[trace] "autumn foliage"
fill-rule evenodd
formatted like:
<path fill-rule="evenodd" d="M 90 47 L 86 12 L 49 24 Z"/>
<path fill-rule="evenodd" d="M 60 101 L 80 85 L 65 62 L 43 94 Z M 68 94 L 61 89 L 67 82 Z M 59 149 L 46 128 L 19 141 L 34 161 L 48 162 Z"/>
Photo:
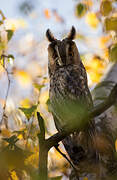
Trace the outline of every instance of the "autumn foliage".
<path fill-rule="evenodd" d="M 20 61 L 14 54 L 10 52 L 10 47 L 13 43 L 14 34 L 17 34 L 18 30 L 22 31 L 24 29 L 29 25 L 24 19 L 12 19 L 6 18 L 2 11 L 0 11 L 0 68 L 0 86 L 2 90 L 0 90 L 0 120 L 1 118 L 0 127 L 0 180 L 38 179 L 38 164 L 39 148 L 37 135 L 40 131 L 37 120 L 37 112 L 40 112 L 45 121 L 46 127 L 46 135 L 47 137 L 51 135 L 56 131 L 53 123 L 51 114 L 48 108 L 48 87 L 49 81 L 47 73 L 47 60 L 40 63 L 34 59 L 38 60 L 37 54 L 44 57 L 47 46 L 46 42 L 39 42 L 33 39 L 32 35 L 27 35 L 23 40 L 24 46 L 26 42 L 25 48 L 22 48 L 22 41 L 17 48 L 19 55 L 27 56 L 34 51 L 34 48 L 38 47 L 37 52 L 30 57 L 30 61 L 26 64 L 25 68 L 17 65 Z M 83 21 L 91 31 L 96 31 L 99 27 L 103 30 L 99 37 L 90 37 L 77 30 L 76 41 L 83 43 L 90 48 L 92 44 L 96 41 L 96 50 L 83 53 L 80 54 L 87 71 L 89 84 L 89 88 L 93 88 L 98 83 L 99 83 L 109 65 L 117 61 L 117 12 L 116 14 L 117 1 L 103 0 L 98 2 L 99 8 L 94 11 L 95 2 L 92 0 L 84 0 L 80 2 L 77 0 L 74 8 L 74 15 L 77 19 L 77 21 Z M 63 176 L 68 177 L 69 175 L 69 171 L 70 165 L 54 148 L 49 151 L 49 176 L 51 180 L 60 180 Z M 65 21 L 61 14 L 57 12 L 57 10 L 47 8 L 43 10 L 42 14 L 47 21 L 50 21 L 53 17 L 56 23 L 65 23 Z M 11 86 L 15 86 L 16 90 L 11 93 Z M 115 142 L 115 150 L 117 153 L 117 139 Z M 22 91 L 27 94 L 19 96 Z M 65 151 L 61 144 L 61 151 Z M 86 176 L 83 180 L 88 180 Z M 14 50 L 17 47 L 13 46 Z M 11 99 L 15 97 L 14 101 Z"/>

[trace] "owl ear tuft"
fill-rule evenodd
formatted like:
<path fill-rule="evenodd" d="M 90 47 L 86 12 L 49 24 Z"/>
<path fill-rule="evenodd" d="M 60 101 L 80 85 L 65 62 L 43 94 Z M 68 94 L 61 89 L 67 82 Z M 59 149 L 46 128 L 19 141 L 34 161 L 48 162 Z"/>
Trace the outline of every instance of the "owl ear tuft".
<path fill-rule="evenodd" d="M 76 34 L 76 30 L 74 26 L 72 26 L 70 33 L 68 35 L 67 39 L 72 40 L 74 39 Z"/>
<path fill-rule="evenodd" d="M 47 36 L 48 41 L 52 42 L 56 40 L 50 30 L 51 29 L 47 29 L 46 34 L 46 38 Z"/>

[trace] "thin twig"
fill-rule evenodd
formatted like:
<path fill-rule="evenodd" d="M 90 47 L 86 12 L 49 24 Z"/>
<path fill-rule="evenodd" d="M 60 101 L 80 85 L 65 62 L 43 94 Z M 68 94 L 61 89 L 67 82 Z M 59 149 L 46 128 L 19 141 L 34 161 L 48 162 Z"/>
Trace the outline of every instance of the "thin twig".
<path fill-rule="evenodd" d="M 60 145 L 58 144 L 54 146 L 57 151 L 65 158 L 76 172 L 78 171 L 78 170 L 69 159 L 66 155 L 65 153 L 64 155 L 63 151 L 62 153 L 58 146 Z"/>
<path fill-rule="evenodd" d="M 5 59 L 7 56 L 6 55 L 2 55 L 1 58 L 3 58 L 3 67 L 7 75 L 8 83 L 7 90 L 5 98 L 5 104 L 4 102 L 3 112 L 1 120 L 0 125 L 3 123 L 3 119 L 4 121 L 6 128 L 8 128 L 7 116 L 5 114 L 7 101 L 10 87 L 10 82 L 9 73 L 6 67 L 4 66 L 6 66 Z"/>
<path fill-rule="evenodd" d="M 0 15 L 2 16 L 2 20 L 3 22 L 6 18 L 1 10 L 0 11 Z"/>

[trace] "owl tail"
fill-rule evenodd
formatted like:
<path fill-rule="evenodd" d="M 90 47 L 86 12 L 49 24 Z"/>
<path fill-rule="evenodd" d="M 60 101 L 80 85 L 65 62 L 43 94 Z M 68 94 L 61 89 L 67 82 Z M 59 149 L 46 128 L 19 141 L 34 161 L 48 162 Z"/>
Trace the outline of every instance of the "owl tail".
<path fill-rule="evenodd" d="M 76 133 L 70 135 L 65 138 L 62 142 L 65 148 L 65 149 L 74 165 L 77 165 L 81 159 L 82 160 L 85 156 L 85 152 L 83 148 L 78 143 L 79 133 L 76 132 Z M 61 128 L 56 117 L 54 115 L 54 119 L 55 125 L 58 131 L 61 131 Z"/>
<path fill-rule="evenodd" d="M 65 148 L 65 149 L 74 165 L 78 165 L 79 163 L 80 162 L 86 159 L 88 154 L 89 157 L 90 155 L 94 157 L 96 154 L 96 157 L 98 153 L 96 152 L 96 148 L 94 148 L 94 137 L 96 133 L 95 128 L 94 122 L 92 122 L 89 126 L 86 131 L 82 132 L 78 133 L 80 132 L 75 132 L 65 138 L 62 142 Z M 61 128 L 58 122 L 56 117 L 54 117 L 55 125 L 58 131 L 61 131 Z M 98 159 L 98 157 L 95 158 Z"/>
<path fill-rule="evenodd" d="M 88 132 L 90 131 L 86 132 L 86 131 L 84 132 L 79 132 L 81 133 L 74 132 L 76 133 L 72 134 L 64 139 L 62 142 L 65 148 L 65 149 L 67 152 L 74 165 L 78 165 L 81 162 L 85 161 L 87 159 L 95 159 L 97 162 L 99 158 L 98 155 L 99 155 L 97 150 L 96 148 L 96 144 L 94 141 L 94 136 L 95 136 L 94 132 Z M 95 147 L 94 144 L 94 142 L 95 143 Z M 90 133 L 92 134 L 89 134 Z"/>
<path fill-rule="evenodd" d="M 73 134 L 65 138 L 62 142 L 65 148 L 65 149 L 67 152 L 74 165 L 78 165 L 79 162 L 85 158 L 85 152 L 83 148 L 81 147 L 83 146 L 78 145 L 74 139 L 74 135 Z M 76 135 L 75 136 L 76 138 Z"/>

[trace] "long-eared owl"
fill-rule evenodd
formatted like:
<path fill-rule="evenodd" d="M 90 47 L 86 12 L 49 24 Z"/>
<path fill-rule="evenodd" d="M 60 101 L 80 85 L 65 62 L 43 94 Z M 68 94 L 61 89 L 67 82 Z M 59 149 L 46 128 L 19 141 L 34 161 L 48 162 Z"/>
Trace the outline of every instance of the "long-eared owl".
<path fill-rule="evenodd" d="M 48 49 L 48 57 L 49 61 L 48 64 L 48 68 L 50 80 L 50 87 L 49 91 L 50 103 L 50 107 L 55 123 L 57 130 L 59 131 L 71 128 L 77 126 L 79 131 L 79 129 L 83 132 L 82 128 L 88 123 L 86 122 L 82 122 L 82 118 L 81 118 L 93 105 L 92 99 L 87 83 L 87 76 L 85 68 L 82 62 L 76 45 L 74 41 L 73 41 L 75 37 L 76 31 L 74 27 L 72 25 L 72 28 L 69 34 L 66 38 L 62 40 L 58 40 L 54 37 L 49 29 L 47 30 L 46 35 L 50 43 Z M 82 143 L 81 142 L 83 138 L 82 137 L 83 135 L 76 130 L 76 132 L 65 138 L 63 141 L 64 146 L 66 150 L 74 164 L 78 163 L 80 159 L 82 159 L 85 153 L 85 147 L 82 147 Z M 87 144 L 87 141 L 86 143 L 83 144 Z M 87 138 L 86 136 L 85 139 Z"/>

